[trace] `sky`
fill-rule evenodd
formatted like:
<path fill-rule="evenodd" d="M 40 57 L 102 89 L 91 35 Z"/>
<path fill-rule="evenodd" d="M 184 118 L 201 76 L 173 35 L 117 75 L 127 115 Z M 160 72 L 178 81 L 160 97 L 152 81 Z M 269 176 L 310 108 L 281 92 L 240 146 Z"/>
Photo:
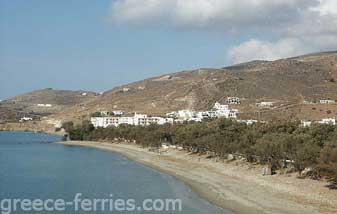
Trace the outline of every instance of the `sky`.
<path fill-rule="evenodd" d="M 76 90 L 104 91 L 123 84 L 167 73 L 199 68 L 217 68 L 252 60 L 272 60 L 315 52 L 337 50 L 337 0 L 179 0 L 102 0 L 98 1 L 86 0 L 32 0 L 28 1 L 16 0 L 0 0 L 0 99 L 5 99 L 12 96 L 37 89 L 48 88 Z"/>

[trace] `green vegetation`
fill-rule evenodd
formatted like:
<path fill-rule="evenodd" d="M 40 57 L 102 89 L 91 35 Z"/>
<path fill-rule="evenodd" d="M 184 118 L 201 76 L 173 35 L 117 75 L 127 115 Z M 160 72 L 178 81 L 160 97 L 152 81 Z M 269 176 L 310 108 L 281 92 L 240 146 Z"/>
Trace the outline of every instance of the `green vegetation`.
<path fill-rule="evenodd" d="M 145 127 L 135 126 L 126 126 L 102 128 L 95 129 L 88 121 L 84 121 L 82 125 L 76 126 L 70 122 L 63 125 L 72 140 L 82 140 L 111 141 L 120 140 L 135 141 L 136 143 L 145 147 L 155 147 L 159 148 L 163 143 L 167 143 L 181 146 L 188 151 L 201 154 L 209 154 L 218 158 L 227 158 L 228 154 L 232 154 L 238 157 L 244 158 L 249 162 L 257 162 L 263 164 L 269 164 L 275 169 L 280 169 L 291 166 L 294 170 L 300 172 L 306 168 L 312 168 L 310 175 L 314 178 L 320 178 L 325 177 L 337 183 L 337 126 L 316 124 L 308 128 L 300 127 L 298 122 L 288 122 L 280 121 L 268 123 L 259 123 L 252 125 L 248 125 L 225 119 L 219 119 L 200 123 L 192 123 L 157 126 L 153 125 Z"/>

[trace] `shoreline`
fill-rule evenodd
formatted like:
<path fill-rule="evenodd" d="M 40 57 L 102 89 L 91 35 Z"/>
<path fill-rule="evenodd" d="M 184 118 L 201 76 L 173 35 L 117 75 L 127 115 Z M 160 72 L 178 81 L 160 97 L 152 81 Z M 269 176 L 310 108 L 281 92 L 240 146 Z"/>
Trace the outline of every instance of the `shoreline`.
<path fill-rule="evenodd" d="M 292 175 L 261 176 L 261 166 L 250 165 L 237 161 L 229 163 L 217 162 L 213 159 L 208 159 L 204 156 L 192 155 L 184 151 L 170 150 L 166 153 L 160 154 L 153 152 L 149 152 L 147 148 L 142 148 L 136 145 L 98 142 L 90 142 L 69 141 L 65 142 L 58 142 L 58 144 L 89 147 L 117 153 L 122 155 L 133 161 L 140 163 L 177 178 L 187 185 L 201 197 L 213 204 L 237 214 L 280 213 L 309 213 L 317 213 L 328 214 L 337 212 L 337 190 L 330 190 L 324 186 L 328 183 L 307 179 L 298 179 Z"/>
<path fill-rule="evenodd" d="M 60 136 L 64 136 L 65 132 L 63 131 L 56 132 L 55 129 L 55 127 L 51 125 L 47 125 L 40 123 L 2 123 L 4 124 L 0 124 L 0 131 L 18 131 L 29 132 L 42 133 L 56 135 Z"/>

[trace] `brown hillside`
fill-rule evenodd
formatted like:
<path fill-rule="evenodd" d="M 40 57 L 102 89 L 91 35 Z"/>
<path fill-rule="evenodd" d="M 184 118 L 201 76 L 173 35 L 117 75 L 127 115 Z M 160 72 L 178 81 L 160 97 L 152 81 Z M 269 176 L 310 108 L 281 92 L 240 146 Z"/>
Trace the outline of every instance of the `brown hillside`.
<path fill-rule="evenodd" d="M 256 118 L 268 120 L 273 119 L 320 119 L 324 117 L 337 117 L 337 106 L 313 104 L 321 99 L 332 99 L 337 100 L 337 52 L 328 52 L 272 61 L 255 61 L 219 69 L 200 69 L 175 73 L 149 79 L 114 88 L 81 107 L 77 106 L 69 109 L 55 116 L 63 119 L 76 117 L 81 119 L 90 113 L 101 110 L 122 110 L 128 112 L 137 112 L 155 115 L 161 115 L 168 112 L 180 109 L 206 110 L 210 108 L 215 101 L 222 101 L 228 96 L 237 96 L 243 100 L 243 104 L 235 107 L 240 109 L 242 118 Z M 257 109 L 254 104 L 259 101 L 274 101 L 278 103 L 271 109 Z M 305 101 L 314 103 L 304 105 Z"/>
<path fill-rule="evenodd" d="M 49 88 L 31 92 L 21 95 L 10 98 L 0 103 L 0 122 L 17 121 L 20 117 L 24 116 L 28 116 L 38 118 L 48 115 L 53 114 L 60 112 L 69 107 L 85 103 L 91 101 L 97 97 L 97 94 L 93 92 L 80 91 L 58 90 L 54 90 Z M 51 107 L 40 107 L 36 104 L 51 104 Z"/>

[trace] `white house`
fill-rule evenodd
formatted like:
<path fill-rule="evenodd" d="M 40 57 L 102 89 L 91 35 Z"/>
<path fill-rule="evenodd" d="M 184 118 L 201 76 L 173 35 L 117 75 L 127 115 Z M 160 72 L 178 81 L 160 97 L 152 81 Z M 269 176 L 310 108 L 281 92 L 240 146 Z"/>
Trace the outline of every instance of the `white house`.
<path fill-rule="evenodd" d="M 248 125 L 252 125 L 258 122 L 259 121 L 255 120 L 249 119 L 251 120 L 238 120 L 238 122 L 247 124 Z"/>
<path fill-rule="evenodd" d="M 112 114 L 115 116 L 120 116 L 124 115 L 124 112 L 122 111 L 112 111 Z"/>
<path fill-rule="evenodd" d="M 229 106 L 227 105 L 223 105 L 218 102 L 217 101 L 214 105 L 213 109 L 218 110 L 228 110 L 229 108 Z"/>
<path fill-rule="evenodd" d="M 317 123 L 324 124 L 336 125 L 336 119 L 334 118 L 325 118 L 327 119 L 323 119 Z"/>
<path fill-rule="evenodd" d="M 325 100 L 320 100 L 320 104 L 334 104 L 337 102 L 335 100 L 323 99 Z"/>
<path fill-rule="evenodd" d="M 310 127 L 312 125 L 312 121 L 302 120 L 301 121 L 301 126 L 304 127 Z"/>
<path fill-rule="evenodd" d="M 19 121 L 22 122 L 31 121 L 34 119 L 30 117 L 22 117 Z"/>
<path fill-rule="evenodd" d="M 124 93 L 126 93 L 130 91 L 130 88 L 123 88 L 122 91 Z"/>
<path fill-rule="evenodd" d="M 259 102 L 255 104 L 257 105 L 255 106 L 260 107 L 270 107 L 274 106 L 274 102 Z"/>
<path fill-rule="evenodd" d="M 52 107 L 52 104 L 37 104 L 38 107 Z"/>
<path fill-rule="evenodd" d="M 235 105 L 241 104 L 241 102 L 240 98 L 236 97 L 227 97 L 227 100 L 226 101 L 228 104 Z"/>

